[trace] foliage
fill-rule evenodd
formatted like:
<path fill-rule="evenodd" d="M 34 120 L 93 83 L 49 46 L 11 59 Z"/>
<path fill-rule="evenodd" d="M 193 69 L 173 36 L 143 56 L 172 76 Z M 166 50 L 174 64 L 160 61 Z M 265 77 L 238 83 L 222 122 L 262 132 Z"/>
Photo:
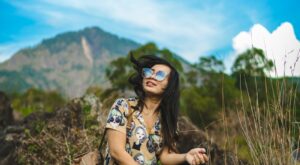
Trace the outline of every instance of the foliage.
<path fill-rule="evenodd" d="M 52 112 L 51 114 L 44 118 L 40 116 L 37 120 L 34 119 L 35 113 L 31 114 L 32 119 L 29 124 L 25 124 L 24 136 L 21 136 L 22 140 L 20 146 L 16 148 L 18 164 L 72 164 L 73 158 L 77 155 L 94 150 L 98 147 L 103 133 L 104 123 L 107 113 L 108 112 L 103 110 L 98 98 L 93 95 L 86 95 L 81 98 L 76 98 L 72 100 L 66 105 L 56 112 Z"/>
<path fill-rule="evenodd" d="M 295 164 L 294 160 L 291 158 L 292 150 L 299 147 L 299 125 L 294 125 L 296 120 L 295 111 L 297 111 L 295 103 L 296 90 L 289 85 L 285 84 L 285 80 L 278 79 L 274 81 L 275 86 L 272 87 L 277 94 L 273 96 L 273 92 L 266 96 L 267 98 L 264 102 L 258 101 L 259 97 L 253 98 L 249 97 L 242 101 L 249 102 L 248 106 L 242 105 L 239 111 L 241 115 L 238 116 L 243 135 L 247 143 L 252 163 L 256 165 L 281 164 Z M 255 92 L 259 95 L 258 91 Z"/>
<path fill-rule="evenodd" d="M 182 91 L 182 99 L 181 103 L 183 105 L 181 109 L 199 126 L 203 127 L 208 124 L 218 119 L 218 114 L 222 109 L 225 101 L 226 103 L 226 107 L 229 108 L 234 106 L 237 101 L 239 94 L 238 90 L 235 86 L 235 80 L 230 76 L 223 73 L 225 69 L 223 62 L 219 60 L 214 56 L 203 57 L 199 58 L 199 62 L 193 65 L 194 69 L 193 69 L 186 73 L 188 81 L 190 85 L 184 87 Z"/>
<path fill-rule="evenodd" d="M 271 69 L 272 69 L 274 65 L 272 61 L 267 59 L 264 54 L 263 50 L 256 48 L 252 48 L 241 54 L 237 57 L 232 67 L 232 68 L 233 75 L 238 75 L 240 74 L 248 76 L 266 76 Z"/>
<path fill-rule="evenodd" d="M 211 97 L 203 95 L 202 94 L 201 89 L 196 87 L 192 87 L 184 89 L 183 89 L 181 93 L 181 111 L 186 115 L 192 120 L 192 122 L 201 127 L 205 126 L 217 118 L 217 114 L 218 106 L 215 99 Z"/>
<path fill-rule="evenodd" d="M 51 112 L 55 110 L 56 108 L 61 106 L 65 103 L 65 99 L 58 93 L 54 91 L 45 92 L 45 91 L 40 90 L 32 88 L 28 90 L 25 93 L 20 95 L 16 94 L 14 96 L 12 99 L 12 105 L 13 109 L 19 112 L 25 117 L 34 112 Z"/>
<path fill-rule="evenodd" d="M 92 94 L 100 98 L 101 94 L 103 93 L 104 89 L 99 86 L 92 86 L 88 87 L 88 88 L 85 93 L 86 94 Z"/>
<path fill-rule="evenodd" d="M 272 61 L 267 59 L 264 54 L 263 50 L 255 48 L 252 48 L 239 55 L 236 59 L 232 67 L 232 75 L 236 80 L 236 87 L 238 88 L 245 93 L 247 90 L 247 95 L 248 95 L 255 100 L 258 96 L 258 101 L 262 103 L 266 101 L 266 99 L 270 94 L 266 93 L 266 91 L 272 91 L 271 89 L 273 81 L 267 77 L 269 71 L 273 69 L 274 65 Z"/>
<path fill-rule="evenodd" d="M 208 132 L 215 131 L 214 137 L 226 147 L 231 143 L 236 143 L 230 150 L 238 149 L 238 155 L 257 164 L 263 164 L 265 157 L 270 158 L 273 154 L 277 156 L 272 162 L 276 161 L 283 163 L 290 151 L 280 149 L 279 144 L 289 149 L 293 146 L 293 139 L 298 142 L 299 128 L 292 125 L 300 120 L 300 104 L 298 83 L 286 78 L 267 78 L 268 72 L 273 68 L 273 63 L 265 57 L 263 51 L 255 48 L 248 50 L 237 57 L 232 68 L 233 74 L 229 75 L 224 72 L 225 68 L 223 62 L 213 55 L 202 57 L 188 70 L 184 70 L 176 55 L 167 49 L 160 49 L 153 43 L 148 43 L 130 52 L 136 58 L 146 54 L 153 54 L 164 58 L 171 62 L 179 71 L 181 79 L 181 86 L 180 109 L 182 114 L 189 117 L 193 123 L 202 128 L 208 128 Z M 20 159 L 21 163 L 28 160 L 24 155 L 33 159 L 38 155 L 38 160 L 44 163 L 55 161 L 56 155 L 60 152 L 65 155 L 58 161 L 66 164 L 77 152 L 90 150 L 97 142 L 95 137 L 99 138 L 99 126 L 99 122 L 105 122 L 105 119 L 99 120 L 93 114 L 93 105 L 80 102 L 79 110 L 73 109 L 81 116 L 80 121 L 85 127 L 74 128 L 73 120 L 77 120 L 73 112 L 69 112 L 64 115 L 69 117 L 61 127 L 50 125 L 48 121 L 38 120 L 31 123 L 30 129 L 25 131 L 27 140 L 20 151 L 23 155 Z M 86 94 L 92 94 L 101 100 L 102 109 L 108 109 L 117 97 L 127 96 L 132 89 L 128 82 L 128 78 L 133 74 L 133 70 L 129 55 L 117 58 L 110 63 L 106 71 L 107 78 L 111 85 L 110 89 L 99 86 L 91 86 L 86 90 Z M 27 116 L 33 112 L 51 112 L 65 104 L 65 100 L 56 91 L 46 92 L 36 89 L 30 89 L 23 94 L 12 95 L 12 105 L 15 110 Z M 40 154 L 44 146 L 48 147 L 49 159 L 45 162 L 41 160 L 46 159 L 46 155 Z M 286 152 L 285 157 L 280 157 L 280 152 Z M 60 109 L 58 113 L 65 113 L 64 109 Z M 209 131 L 211 125 L 216 126 Z M 70 135 L 76 133 L 76 138 Z M 88 137 L 93 139 L 83 140 Z M 227 136 L 221 136 L 223 132 Z M 27 69 L 28 75 L 31 71 Z M 59 144 L 62 146 L 53 146 Z"/>
<path fill-rule="evenodd" d="M 222 73 L 225 69 L 225 67 L 222 61 L 217 59 L 214 55 L 210 55 L 212 56 L 204 57 L 200 57 L 199 59 L 199 63 L 194 64 L 194 65 L 200 72 L 205 73 Z"/>

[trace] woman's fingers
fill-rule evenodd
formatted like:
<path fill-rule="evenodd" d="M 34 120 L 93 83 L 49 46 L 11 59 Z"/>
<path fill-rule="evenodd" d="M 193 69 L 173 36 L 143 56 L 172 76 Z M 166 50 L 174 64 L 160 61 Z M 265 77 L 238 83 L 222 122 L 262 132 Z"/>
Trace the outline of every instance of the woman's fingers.
<path fill-rule="evenodd" d="M 205 154 L 198 153 L 194 155 L 197 157 L 197 164 L 206 163 L 208 160 L 208 156 L 207 158 L 206 154 Z"/>
<path fill-rule="evenodd" d="M 198 151 L 203 154 L 206 154 L 206 149 L 204 148 L 199 148 L 199 150 Z"/>
<path fill-rule="evenodd" d="M 198 153 L 199 154 L 203 157 L 203 161 L 205 161 L 200 163 L 203 163 L 208 162 L 209 159 L 207 155 L 206 154 L 206 149 L 204 148 L 199 148 Z"/>
<path fill-rule="evenodd" d="M 192 165 L 197 165 L 208 162 L 208 160 L 209 160 L 207 155 L 206 154 L 206 150 L 203 148 L 195 148 L 191 150 L 186 154 L 190 156 L 187 157 L 191 157 L 188 159 L 190 159 L 189 163 Z"/>
<path fill-rule="evenodd" d="M 209 161 L 207 160 L 209 160 L 207 155 L 205 154 L 198 153 L 198 155 L 197 153 L 198 157 L 202 158 L 200 160 L 202 161 L 199 163 L 205 163 Z"/>
<path fill-rule="evenodd" d="M 209 160 L 208 156 L 206 154 L 202 154 L 203 157 L 205 161 L 206 162 L 210 161 Z"/>
<path fill-rule="evenodd" d="M 197 165 L 195 159 L 194 160 L 193 158 L 192 163 L 191 165 Z"/>
<path fill-rule="evenodd" d="M 198 154 L 194 154 L 193 156 L 196 164 L 200 164 L 201 162 L 201 158 L 198 156 L 196 155 Z"/>

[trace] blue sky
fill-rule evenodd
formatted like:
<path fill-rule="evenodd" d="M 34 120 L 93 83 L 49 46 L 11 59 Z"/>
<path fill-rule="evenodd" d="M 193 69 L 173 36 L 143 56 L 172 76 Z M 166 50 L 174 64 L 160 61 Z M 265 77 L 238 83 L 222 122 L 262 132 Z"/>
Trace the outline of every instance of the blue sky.
<path fill-rule="evenodd" d="M 288 0 L 284 1 L 274 0 L 255 0 L 251 1 L 233 0 L 229 1 L 213 0 L 209 1 L 191 0 L 181 1 L 183 0 L 120 0 L 116 1 L 108 0 L 105 1 L 93 0 L 22 0 L 16 1 L 0 0 L 0 17 L 1 21 L 0 44 L 0 62 L 6 60 L 14 53 L 21 48 L 36 45 L 43 39 L 52 37 L 59 33 L 83 29 L 88 26 L 98 26 L 104 30 L 141 43 L 152 41 L 156 43 L 161 47 L 166 47 L 180 55 L 184 58 L 191 62 L 196 62 L 200 56 L 214 54 L 225 61 L 235 52 L 233 45 L 233 40 L 239 33 L 244 31 L 248 32 L 255 24 L 259 24 L 266 28 L 270 33 L 276 30 L 282 23 L 287 22 L 293 26 L 295 38 L 300 38 L 300 15 L 297 8 L 299 6 L 296 0 Z"/>

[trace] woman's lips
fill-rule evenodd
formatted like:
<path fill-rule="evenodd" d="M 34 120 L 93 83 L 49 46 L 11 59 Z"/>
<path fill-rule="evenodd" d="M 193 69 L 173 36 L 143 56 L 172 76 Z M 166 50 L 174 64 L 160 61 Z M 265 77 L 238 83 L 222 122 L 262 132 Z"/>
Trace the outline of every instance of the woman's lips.
<path fill-rule="evenodd" d="M 151 81 L 150 81 L 146 81 L 146 86 L 153 87 L 157 85 L 153 82 Z"/>

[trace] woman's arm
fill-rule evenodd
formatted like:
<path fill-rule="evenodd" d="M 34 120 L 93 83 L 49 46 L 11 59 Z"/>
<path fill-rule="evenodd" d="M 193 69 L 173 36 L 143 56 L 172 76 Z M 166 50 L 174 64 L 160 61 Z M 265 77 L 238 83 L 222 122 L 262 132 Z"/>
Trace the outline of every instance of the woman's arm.
<path fill-rule="evenodd" d="M 160 155 L 160 161 L 163 163 L 161 164 L 168 165 L 180 164 L 186 162 L 187 162 L 192 165 L 196 165 L 202 163 L 204 163 L 208 161 L 208 158 L 206 154 L 205 153 L 205 149 L 203 148 L 196 148 L 192 149 L 188 152 L 184 154 L 178 154 L 173 152 L 169 152 L 169 149 L 166 147 L 164 147 L 162 152 Z"/>
<path fill-rule="evenodd" d="M 119 163 L 117 164 L 124 165 L 139 165 L 134 160 L 125 150 L 126 139 L 126 135 L 123 133 L 112 129 L 108 129 L 107 131 L 108 139 L 108 143 L 111 157 Z"/>

